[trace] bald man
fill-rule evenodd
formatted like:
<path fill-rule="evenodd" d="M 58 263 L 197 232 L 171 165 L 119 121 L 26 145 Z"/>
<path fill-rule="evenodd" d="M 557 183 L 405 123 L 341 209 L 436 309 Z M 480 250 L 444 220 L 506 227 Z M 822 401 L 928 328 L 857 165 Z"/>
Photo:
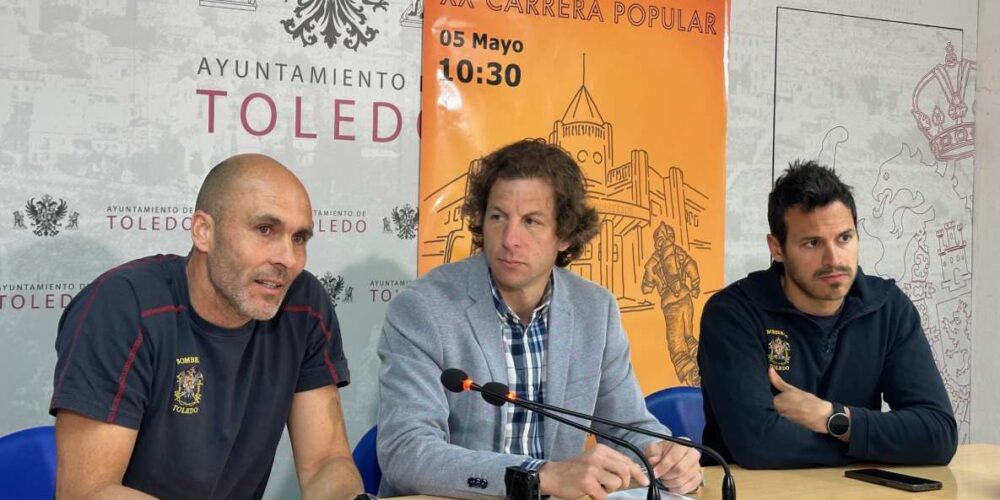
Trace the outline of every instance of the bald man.
<path fill-rule="evenodd" d="M 287 422 L 303 498 L 353 498 L 364 491 L 346 439 L 338 389 L 350 381 L 337 319 L 319 280 L 304 270 L 307 243 L 312 235 L 312 209 L 306 190 L 294 174 L 275 160 L 262 155 L 238 155 L 214 167 L 201 186 L 192 220 L 192 247 L 188 256 L 159 255 L 126 263 L 103 274 L 74 298 L 59 322 L 54 390 L 50 411 L 55 416 L 58 457 L 57 496 L 61 498 L 261 498 L 281 434 Z"/>

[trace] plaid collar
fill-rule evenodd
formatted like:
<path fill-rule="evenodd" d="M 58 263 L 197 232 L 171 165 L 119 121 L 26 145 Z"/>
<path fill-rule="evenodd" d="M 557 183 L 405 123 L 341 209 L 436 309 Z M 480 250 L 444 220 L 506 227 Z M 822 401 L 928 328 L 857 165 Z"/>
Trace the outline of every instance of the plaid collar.
<path fill-rule="evenodd" d="M 520 324 L 520 318 L 504 301 L 492 275 L 492 271 L 487 268 L 493 301 L 497 312 L 501 320 L 509 323 Z M 554 272 L 550 274 L 546 289 L 541 300 L 537 306 L 533 309 L 529 324 L 539 318 L 542 314 L 546 313 L 550 305 L 554 286 Z"/>

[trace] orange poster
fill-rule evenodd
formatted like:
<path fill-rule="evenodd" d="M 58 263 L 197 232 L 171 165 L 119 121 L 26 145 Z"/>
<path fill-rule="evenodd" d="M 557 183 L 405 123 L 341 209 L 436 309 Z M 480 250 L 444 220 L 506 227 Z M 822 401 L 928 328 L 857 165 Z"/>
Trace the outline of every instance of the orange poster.
<path fill-rule="evenodd" d="M 601 214 L 600 232 L 569 269 L 609 289 L 616 296 L 632 346 L 632 360 L 645 393 L 671 385 L 699 385 L 696 361 L 699 318 L 706 298 L 723 286 L 726 122 L 725 59 L 729 8 L 727 0 L 627 2 L 618 0 L 444 0 L 425 4 L 423 44 L 423 75 L 418 274 L 471 255 L 471 238 L 459 211 L 466 191 L 466 174 L 480 156 L 522 138 L 540 138 L 566 149 L 582 167 L 588 186 L 588 200 Z"/>

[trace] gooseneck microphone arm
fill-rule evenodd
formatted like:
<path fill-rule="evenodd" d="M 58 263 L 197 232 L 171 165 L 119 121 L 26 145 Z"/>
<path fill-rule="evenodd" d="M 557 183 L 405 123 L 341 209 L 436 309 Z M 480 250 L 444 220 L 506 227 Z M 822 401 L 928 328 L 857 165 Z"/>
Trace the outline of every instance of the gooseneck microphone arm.
<path fill-rule="evenodd" d="M 528 400 L 517 400 L 523 403 L 554 412 L 564 414 L 645 435 L 681 445 L 698 449 L 709 456 L 723 467 L 724 473 L 722 488 L 722 500 L 736 500 L 735 485 L 728 463 L 713 449 L 701 444 L 648 430 L 635 426 L 614 421 L 594 415 L 590 415 L 563 408 Z M 495 382 L 489 382 L 482 387 L 486 388 L 494 384 L 502 387 L 505 395 L 508 389 L 505 385 Z"/>
<path fill-rule="evenodd" d="M 735 483 L 728 464 L 715 450 L 701 444 L 648 430 L 638 427 L 613 421 L 600 417 L 527 400 L 516 400 L 526 407 L 533 406 L 537 409 L 542 409 L 572 416 L 578 418 L 611 426 L 700 450 L 709 456 L 723 467 L 724 475 L 722 486 L 722 500 L 736 500 Z M 464 390 L 477 390 L 482 392 L 483 388 L 473 383 L 461 369 L 449 368 L 442 373 L 441 379 L 443 384 L 453 392 L 460 392 Z M 497 396 L 508 402 L 507 396 L 508 387 L 496 382 L 491 382 L 485 385 L 490 386 L 494 391 L 499 390 L 503 393 Z M 463 383 L 472 385 L 469 387 L 463 387 Z M 487 393 L 483 393 L 483 397 L 487 398 Z M 445 382 L 447 377 L 450 382 Z"/>
<path fill-rule="evenodd" d="M 645 466 L 649 482 L 647 493 L 647 500 L 660 500 L 660 493 L 656 486 L 657 482 L 653 469 L 644 455 L 636 446 L 621 438 L 585 426 L 542 408 L 507 397 L 507 386 L 496 382 L 491 382 L 482 387 L 474 383 L 463 371 L 453 368 L 442 371 L 441 382 L 449 391 L 458 393 L 466 391 L 476 391 L 481 393 L 485 401 L 495 406 L 501 406 L 506 403 L 510 403 L 522 407 L 589 434 L 593 434 L 605 439 L 633 452 Z"/>

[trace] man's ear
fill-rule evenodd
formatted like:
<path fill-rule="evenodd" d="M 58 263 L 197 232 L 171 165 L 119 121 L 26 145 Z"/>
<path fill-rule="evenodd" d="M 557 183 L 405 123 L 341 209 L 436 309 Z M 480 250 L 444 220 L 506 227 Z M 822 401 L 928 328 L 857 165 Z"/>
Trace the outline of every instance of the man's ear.
<path fill-rule="evenodd" d="M 557 246 L 557 250 L 560 252 L 564 252 L 571 246 L 572 242 L 568 240 L 564 240 L 560 239 L 558 242 Z"/>
<path fill-rule="evenodd" d="M 771 257 L 772 261 L 779 262 L 783 262 L 784 260 L 783 249 L 781 244 L 776 237 L 772 234 L 767 234 L 766 239 L 768 247 Z"/>
<path fill-rule="evenodd" d="M 214 232 L 215 222 L 212 216 L 201 210 L 196 210 L 192 216 L 191 234 L 193 245 L 198 251 L 205 253 L 210 252 L 214 245 Z"/>

